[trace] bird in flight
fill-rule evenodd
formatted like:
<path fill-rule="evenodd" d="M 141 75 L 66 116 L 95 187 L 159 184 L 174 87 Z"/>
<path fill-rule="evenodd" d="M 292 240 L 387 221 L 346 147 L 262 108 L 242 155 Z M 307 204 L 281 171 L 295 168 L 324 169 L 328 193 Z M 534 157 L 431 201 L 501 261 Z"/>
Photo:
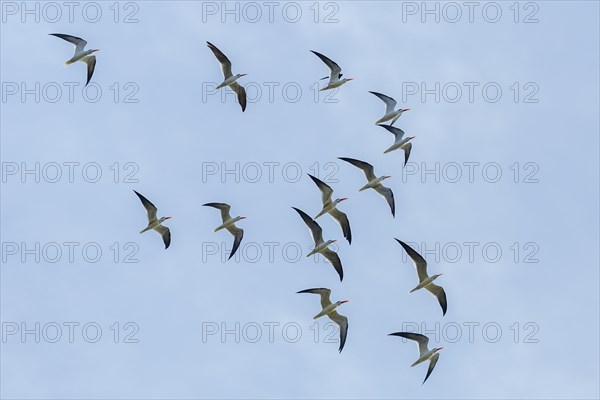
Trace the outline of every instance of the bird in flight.
<path fill-rule="evenodd" d="M 425 378 L 422 384 L 426 383 L 425 382 L 431 374 L 437 363 L 439 358 L 439 351 L 443 349 L 443 347 L 435 348 L 431 350 L 428 349 L 428 345 L 429 339 L 427 336 L 421 334 L 408 332 L 397 332 L 387 335 L 390 336 L 397 336 L 405 338 L 411 340 L 416 341 L 418 346 L 419 352 L 419 358 L 410 366 L 413 367 L 425 361 L 429 360 L 429 367 Z"/>
<path fill-rule="evenodd" d="M 207 41 L 207 45 L 212 51 L 221 65 L 222 72 L 225 80 L 215 88 L 220 89 L 226 86 L 229 86 L 231 90 L 237 94 L 237 98 L 243 112 L 245 111 L 247 102 L 246 92 L 243 86 L 240 85 L 237 81 L 240 77 L 248 75 L 246 74 L 239 74 L 233 75 L 231 61 L 215 46 L 211 43 Z"/>
<path fill-rule="evenodd" d="M 157 217 L 157 208 L 146 198 L 138 192 L 134 190 L 135 194 L 138 196 L 147 212 L 148 222 L 148 226 L 141 231 L 140 230 L 140 234 L 145 232 L 149 230 L 154 230 L 160 234 L 163 240 L 166 250 L 170 245 L 171 239 L 171 235 L 170 231 L 168 227 L 162 225 L 163 222 L 167 220 L 173 218 L 169 216 L 161 217 L 159 220 Z"/>
<path fill-rule="evenodd" d="M 231 259 L 238 249 L 243 238 L 244 233 L 243 229 L 237 227 L 235 224 L 239 221 L 247 218 L 243 216 L 239 216 L 232 218 L 230 214 L 230 205 L 223 203 L 207 203 L 202 206 L 212 207 L 220 210 L 223 224 L 214 229 L 214 232 L 217 232 L 223 229 L 227 229 L 234 237 L 234 241 L 232 250 L 228 259 Z"/>
<path fill-rule="evenodd" d="M 402 109 L 394 110 L 397 104 L 396 100 L 390 97 L 380 93 L 369 91 L 383 101 L 386 105 L 385 115 L 376 122 L 376 124 L 380 124 L 387 121 L 391 120 L 390 125 L 393 125 L 400 116 L 405 112 L 411 109 Z"/>
<path fill-rule="evenodd" d="M 313 181 L 315 183 L 322 193 L 322 198 L 323 208 L 314 218 L 314 220 L 327 213 L 331 215 L 341 226 L 344 236 L 348 241 L 351 245 L 351 231 L 349 221 L 346 214 L 337 209 L 337 205 L 343 201 L 347 200 L 347 198 L 338 198 L 334 200 L 332 199 L 333 189 L 325 183 L 312 175 L 308 174 Z"/>
<path fill-rule="evenodd" d="M 83 50 L 88 43 L 83 39 L 78 37 L 65 34 L 55 33 L 50 34 L 51 35 L 62 39 L 69 42 L 75 46 L 75 51 L 73 57 L 65 62 L 66 65 L 69 65 L 79 61 L 83 62 L 87 64 L 87 77 L 86 86 L 90 81 L 93 75 L 95 69 L 96 63 L 96 57 L 91 54 L 100 50 L 98 49 Z"/>
<path fill-rule="evenodd" d="M 317 222 L 316 222 L 307 214 L 298 208 L 292 207 L 301 217 L 311 232 L 315 245 L 314 249 L 306 256 L 308 257 L 318 253 L 322 254 L 333 266 L 337 272 L 341 282 L 343 279 L 343 270 L 341 261 L 337 253 L 327 248 L 333 243 L 337 241 L 335 240 L 323 241 L 322 229 Z"/>
<path fill-rule="evenodd" d="M 447 303 L 446 294 L 443 288 L 432 282 L 443 274 L 438 274 L 430 276 L 427 273 L 427 263 L 421 255 L 408 245 L 399 239 L 395 239 L 404 249 L 411 259 L 416 269 L 419 280 L 419 284 L 409 292 L 411 293 L 424 288 L 434 295 L 437 299 L 442 309 L 444 316 L 447 310 Z"/>
<path fill-rule="evenodd" d="M 404 151 L 405 155 L 404 165 L 406 165 L 410 155 L 412 148 L 412 143 L 409 142 L 416 137 L 414 136 L 403 138 L 404 131 L 391 125 L 377 125 L 384 128 L 394 135 L 395 139 L 394 144 L 382 153 L 385 154 L 398 149 L 402 149 Z"/>
<path fill-rule="evenodd" d="M 328 84 L 319 91 L 323 91 L 333 89 L 339 87 L 344 84 L 354 79 L 352 78 L 342 78 L 341 67 L 336 63 L 324 55 L 312 50 L 309 50 L 314 54 L 320 58 L 330 69 L 331 71 Z M 329 78 L 325 77 L 320 80 Z"/>
<path fill-rule="evenodd" d="M 298 294 L 302 293 L 319 294 L 322 308 L 322 311 L 313 317 L 314 320 L 326 315 L 334 322 L 339 325 L 340 335 L 340 345 L 338 350 L 340 354 L 344 347 L 346 340 L 348 328 L 348 318 L 339 314 L 336 310 L 340 305 L 348 302 L 351 300 L 343 300 L 332 303 L 330 299 L 331 290 L 327 288 L 315 288 L 311 289 L 307 289 L 297 292 Z"/>
<path fill-rule="evenodd" d="M 381 184 L 382 181 L 392 177 L 390 176 L 385 176 L 377 177 L 374 173 L 374 169 L 371 164 L 355 159 L 343 157 L 338 158 L 349 163 L 362 170 L 367 178 L 368 182 L 366 185 L 359 189 L 359 191 L 363 191 L 367 189 L 374 189 L 378 193 L 385 198 L 391 210 L 393 217 L 395 217 L 395 202 L 393 193 L 391 189 Z"/>

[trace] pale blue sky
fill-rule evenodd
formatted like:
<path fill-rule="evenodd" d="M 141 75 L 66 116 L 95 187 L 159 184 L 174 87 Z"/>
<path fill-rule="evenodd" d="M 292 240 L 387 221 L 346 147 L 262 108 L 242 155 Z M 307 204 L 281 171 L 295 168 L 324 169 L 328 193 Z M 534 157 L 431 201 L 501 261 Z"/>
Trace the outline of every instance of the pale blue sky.
<path fill-rule="evenodd" d="M 135 7 L 120 3 L 119 23 L 114 22 L 113 2 L 99 2 L 103 14 L 98 23 L 87 22 L 77 7 L 72 23 L 65 14 L 57 23 L 12 12 L 14 2 L 2 2 L 1 59 L 2 228 L 1 313 L 4 334 L 13 326 L 56 323 L 63 326 L 63 337 L 56 343 L 10 334 L 1 345 L 1 397 L 14 398 L 599 398 L 598 118 L 599 24 L 597 2 L 551 2 L 519 3 L 519 22 L 515 24 L 513 2 L 499 3 L 503 15 L 496 24 L 486 21 L 477 7 L 472 24 L 465 13 L 457 24 L 405 14 L 416 2 L 338 2 L 318 4 L 320 21 L 314 23 L 314 2 L 298 3 L 303 15 L 296 24 L 284 19 L 280 2 L 270 23 L 266 6 L 258 23 L 213 15 L 204 15 L 202 2 L 137 1 L 136 23 L 121 22 Z M 320 208 L 320 193 L 306 175 L 317 162 L 321 176 L 332 170 L 336 195 L 351 198 L 340 207 L 350 216 L 354 244 L 348 246 L 332 218 L 319 219 L 327 238 L 337 239 L 346 277 L 341 284 L 331 266 L 303 257 L 294 263 L 280 253 L 283 246 L 309 248 L 312 239 L 291 206 L 316 214 Z M 402 153 L 381 154 L 393 142 L 390 134 L 372 124 L 382 115 L 384 105 L 367 91 L 380 91 L 401 100 L 404 87 L 422 83 L 464 87 L 460 101 L 408 95 L 405 105 L 412 110 L 395 123 L 415 138 L 410 168 L 463 166 L 460 182 L 402 174 Z M 446 317 L 429 293 L 408 293 L 418 278 L 393 237 L 429 246 L 478 242 L 474 260 L 426 256 L 449 296 Z M 298 289 L 331 287 L 333 300 L 352 299 L 339 310 L 351 322 L 345 350 L 338 355 L 336 343 L 314 342 L 311 317 L 319 311 L 318 297 L 294 294 Z M 240 83 L 264 89 L 242 114 L 233 96 L 203 95 L 203 86 L 221 80 L 218 64 L 205 44 L 208 39 L 232 59 L 235 72 L 249 73 Z M 435 345 L 445 347 L 428 383 L 421 385 L 427 366 L 408 367 L 418 357 L 415 344 L 385 336 L 412 323 L 446 329 Z M 229 202 L 235 215 L 247 215 L 241 261 L 221 263 L 221 257 L 204 253 L 214 243 L 232 245 L 227 232 L 211 232 L 220 223 L 217 211 L 199 206 L 212 201 Z M 79 35 L 100 51 L 93 81 L 104 93 L 96 104 L 82 98 L 85 65 L 62 66 L 72 53 L 71 45 L 47 34 L 56 32 Z M 353 167 L 335 159 L 341 155 L 371 161 L 377 173 L 394 176 L 388 181 L 396 196 L 396 219 L 375 192 L 357 193 L 365 178 Z M 309 50 L 320 51 L 339 63 L 347 75 L 357 78 L 333 95 L 338 103 L 314 102 L 312 85 L 328 71 Z M 171 215 L 172 246 L 165 251 L 156 233 L 137 234 L 146 224 L 144 212 L 132 189 L 138 190 L 156 204 L 160 215 Z M 31 247 L 79 241 L 73 263 L 64 252 L 56 264 L 11 254 L 11 242 Z M 263 326 L 263 336 L 257 343 L 214 335 L 202 340 L 203 325 L 220 326 Z M 63 165 L 63 177 L 56 183 L 6 173 L 15 165 L 33 167 L 36 162 L 49 174 L 54 162 Z M 71 184 L 64 162 L 97 163 L 103 174 L 98 183 L 87 183 L 77 168 Z M 236 184 L 234 175 L 202 175 L 213 163 L 232 169 L 237 162 L 246 173 Z M 123 174 L 127 162 L 137 165 L 136 184 L 112 180 L 115 161 Z M 78 329 L 93 321 L 104 331 L 98 343 L 87 343 Z M 496 162 L 502 173 L 499 183 L 488 183 L 481 174 L 481 166 Z M 93 242 L 104 252 L 97 264 L 84 260 L 79 249 Z M 33 95 L 8 94 L 16 87 L 34 88 L 37 81 L 46 91 L 37 104 Z M 495 104 L 482 97 L 481 88 L 489 83 L 502 89 L 502 96 Z M 303 329 L 297 344 L 283 338 L 281 328 L 288 323 Z M 503 254 L 496 263 L 483 258 L 481 248 L 488 243 L 501 248 Z M 485 323 L 502 328 L 502 337 L 494 344 L 480 332 Z M 139 343 L 123 343 L 124 323 L 135 322 Z M 303 90 L 297 102 L 286 101 L 281 89 L 285 86 Z M 137 263 L 123 263 L 127 242 L 133 242 Z M 527 162 L 535 166 L 537 183 L 524 183 Z M 534 343 L 524 343 L 527 322 L 538 328 Z M 465 163 L 480 162 L 472 183 L 467 180 Z M 73 343 L 68 342 L 67 322 L 79 322 Z M 473 103 L 468 100 L 465 82 L 477 82 Z M 250 182 L 255 163 L 263 166 L 258 183 Z M 122 335 L 115 344 L 110 327 L 118 321 Z M 268 181 L 266 163 L 277 163 L 273 182 Z M 66 82 L 80 83 L 69 103 Z M 123 103 L 125 94 L 137 88 L 136 103 Z M 47 101 L 57 86 L 64 90 L 56 103 Z M 272 344 L 265 323 L 278 323 Z M 468 339 L 468 323 L 478 324 L 472 344 Z M 264 252 L 257 262 L 250 262 L 254 245 Z M 525 96 L 537 87 L 536 103 L 524 103 Z M 266 254 L 269 242 L 278 242 L 272 261 Z M 117 263 L 110 248 L 116 241 L 122 249 Z M 334 11 L 338 23 L 322 23 L 325 15 Z M 537 263 L 521 262 L 533 247 Z M 456 324 L 462 328 L 462 337 L 450 344 Z M 519 262 L 514 262 L 513 242 L 520 246 Z M 296 164 L 305 176 L 293 183 Z M 519 163 L 519 183 L 514 183 L 514 163 Z M 276 86 L 272 102 L 267 95 L 267 85 Z M 538 23 L 522 23 L 532 11 Z M 513 339 L 515 323 L 519 323 L 520 340 Z M 516 103 L 513 83 L 520 88 Z"/>

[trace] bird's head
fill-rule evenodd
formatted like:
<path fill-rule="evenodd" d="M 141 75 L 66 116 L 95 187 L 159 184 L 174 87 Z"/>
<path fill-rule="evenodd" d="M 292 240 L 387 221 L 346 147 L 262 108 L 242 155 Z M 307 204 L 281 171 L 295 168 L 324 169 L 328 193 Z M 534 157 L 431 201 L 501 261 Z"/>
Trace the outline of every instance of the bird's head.
<path fill-rule="evenodd" d="M 410 111 L 410 109 L 402 109 L 401 111 L 403 112 Z"/>
<path fill-rule="evenodd" d="M 438 347 L 440 348 L 436 348 L 435 347 L 434 352 L 436 352 L 436 353 L 443 349 L 445 348 L 443 347 Z"/>
<path fill-rule="evenodd" d="M 344 300 L 342 301 L 338 301 L 337 304 L 338 306 L 345 303 L 350 302 L 350 300 Z"/>
<path fill-rule="evenodd" d="M 243 74 L 239 74 L 235 75 L 238 77 L 236 78 L 240 78 L 244 76 L 249 75 L 244 73 Z"/>
<path fill-rule="evenodd" d="M 412 136 L 407 138 L 409 140 L 411 140 L 416 138 L 416 136 Z"/>
<path fill-rule="evenodd" d="M 348 200 L 348 198 L 339 198 L 335 200 L 336 204 L 337 204 L 343 201 Z"/>
<path fill-rule="evenodd" d="M 444 274 L 442 273 L 438 274 L 435 274 L 434 277 L 436 279 Z"/>
<path fill-rule="evenodd" d="M 169 219 L 174 218 L 170 216 L 166 216 L 161 219 L 164 221 L 165 221 Z"/>
<path fill-rule="evenodd" d="M 90 54 L 96 52 L 100 51 L 100 49 L 92 49 L 90 52 Z"/>
<path fill-rule="evenodd" d="M 352 77 L 348 77 L 347 76 L 346 81 L 350 81 L 356 79 Z"/>
<path fill-rule="evenodd" d="M 393 176 L 382 176 L 382 180 L 385 180 L 390 178 Z"/>

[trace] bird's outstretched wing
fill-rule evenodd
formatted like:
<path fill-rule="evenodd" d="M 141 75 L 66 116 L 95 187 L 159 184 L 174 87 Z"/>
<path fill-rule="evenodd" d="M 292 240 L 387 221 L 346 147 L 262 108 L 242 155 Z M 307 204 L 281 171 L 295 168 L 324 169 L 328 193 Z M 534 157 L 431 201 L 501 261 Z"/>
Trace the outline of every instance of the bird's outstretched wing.
<path fill-rule="evenodd" d="M 404 131 L 391 125 L 378 125 L 384 128 L 394 135 L 395 139 L 395 143 L 400 142 L 402 139 L 405 133 Z"/>
<path fill-rule="evenodd" d="M 323 242 L 322 229 L 317 222 L 316 222 L 307 214 L 298 208 L 292 207 L 301 217 L 311 232 L 315 246 Z"/>
<path fill-rule="evenodd" d="M 230 85 L 230 87 L 237 95 L 238 102 L 240 105 L 243 113 L 245 111 L 247 103 L 247 99 L 246 92 L 243 86 L 242 86 L 236 82 L 235 82 Z"/>
<path fill-rule="evenodd" d="M 171 235 L 170 230 L 168 227 L 161 225 L 160 225 L 154 229 L 161 235 L 161 236 L 165 245 L 165 249 L 166 249 L 170 246 L 171 240 Z"/>
<path fill-rule="evenodd" d="M 402 246 L 413 262 L 417 272 L 418 277 L 420 282 L 428 278 L 427 269 L 427 263 L 425 259 L 416 251 L 406 243 L 396 238 L 395 240 Z"/>
<path fill-rule="evenodd" d="M 235 226 L 230 226 L 226 229 L 234 236 L 234 241 L 232 250 L 230 255 L 228 259 L 231 259 L 238 249 L 240 245 L 243 238 L 244 233 L 244 229 L 238 228 L 234 225 Z"/>
<path fill-rule="evenodd" d="M 370 93 L 376 96 L 383 101 L 386 105 L 386 112 L 384 113 L 388 114 L 394 111 L 397 104 L 396 100 L 386 95 L 376 92 L 370 91 Z"/>
<path fill-rule="evenodd" d="M 320 295 L 320 299 L 321 305 L 323 309 L 332 304 L 330 298 L 331 290 L 327 288 L 311 288 L 313 289 L 308 289 L 302 290 L 296 293 L 305 293 L 316 294 Z"/>
<path fill-rule="evenodd" d="M 431 283 L 425 287 L 425 289 L 432 293 L 438 300 L 443 312 L 443 315 L 445 315 L 447 310 L 447 301 L 446 294 L 443 288 L 443 287 L 437 285 L 433 283 Z"/>
<path fill-rule="evenodd" d="M 412 143 L 409 142 L 403 146 L 403 148 L 405 156 L 404 165 L 405 166 L 410 156 L 410 155 L 412 148 Z"/>
<path fill-rule="evenodd" d="M 230 212 L 230 205 L 229 205 L 225 203 L 220 203 L 212 202 L 214 203 L 209 203 L 203 204 L 203 206 L 212 207 L 220 210 L 221 214 L 222 221 L 225 222 L 231 219 Z"/>
<path fill-rule="evenodd" d="M 395 204 L 393 191 L 389 188 L 381 184 L 380 184 L 372 188 L 376 191 L 382 196 L 385 198 L 390 207 L 393 217 L 395 217 Z"/>
<path fill-rule="evenodd" d="M 327 57 L 322 54 L 315 51 L 310 50 L 311 52 L 317 56 L 329 67 L 331 71 L 329 79 L 330 79 L 330 83 L 335 81 L 337 80 L 342 76 L 341 71 L 341 67 L 336 63 Z"/>
<path fill-rule="evenodd" d="M 325 249 L 322 253 L 322 254 L 333 266 L 337 272 L 341 282 L 343 279 L 343 269 L 341 261 L 337 253 L 329 249 Z"/>
<path fill-rule="evenodd" d="M 96 58 L 94 55 L 90 55 L 81 59 L 81 61 L 85 62 L 87 65 L 87 77 L 86 86 L 88 85 L 94 73 L 96 64 Z"/>
<path fill-rule="evenodd" d="M 143 205 L 147 212 L 147 216 L 150 223 L 157 219 L 157 208 L 147 199 L 142 195 L 136 191 L 134 189 L 134 191 L 141 201 Z"/>
<path fill-rule="evenodd" d="M 344 157 L 340 157 L 338 158 L 349 163 L 357 167 L 363 171 L 368 181 L 372 181 L 372 180 L 376 179 L 376 177 L 374 173 L 374 167 L 370 164 L 366 162 L 360 160 Z"/>
<path fill-rule="evenodd" d="M 426 383 L 425 382 L 431 374 L 437 363 L 439 358 L 439 353 L 435 353 L 431 358 L 429 364 L 428 370 L 425 378 L 422 384 Z"/>
<path fill-rule="evenodd" d="M 84 51 L 85 46 L 87 45 L 87 41 L 79 37 L 74 36 L 66 34 L 54 33 L 50 34 L 48 34 L 59 38 L 60 38 L 74 45 L 75 47 L 75 55 L 76 55 Z"/>
<path fill-rule="evenodd" d="M 207 41 L 207 45 L 212 51 L 219 62 L 220 62 L 223 75 L 225 80 L 233 76 L 232 71 L 232 66 L 231 62 L 216 46 L 211 43 Z"/>
<path fill-rule="evenodd" d="M 324 204 L 332 200 L 333 189 L 328 185 L 319 179 L 314 176 L 310 174 L 307 175 L 313 180 L 314 184 L 315 183 L 322 193 L 322 200 L 323 204 Z"/>
<path fill-rule="evenodd" d="M 343 232 L 344 237 L 346 238 L 349 244 L 351 244 L 352 237 L 351 232 L 351 230 L 348 218 L 346 214 L 336 208 L 330 212 L 330 213 L 333 218 L 337 220 L 341 227 Z"/>
<path fill-rule="evenodd" d="M 346 316 L 340 315 L 336 310 L 327 315 L 334 322 L 339 325 L 340 335 L 340 345 L 338 350 L 340 354 L 344 347 L 346 341 L 348 329 L 348 320 Z"/>
<path fill-rule="evenodd" d="M 420 355 L 422 356 L 429 352 L 428 347 L 429 338 L 426 336 L 418 333 L 406 332 L 395 332 L 388 335 L 391 336 L 397 336 L 405 338 L 411 340 L 415 341 L 417 343 Z"/>

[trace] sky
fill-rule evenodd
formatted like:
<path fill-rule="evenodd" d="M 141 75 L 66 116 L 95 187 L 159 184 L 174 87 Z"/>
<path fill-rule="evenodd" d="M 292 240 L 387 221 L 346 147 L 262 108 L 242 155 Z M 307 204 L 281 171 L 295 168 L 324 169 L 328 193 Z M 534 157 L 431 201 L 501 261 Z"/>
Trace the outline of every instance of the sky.
<path fill-rule="evenodd" d="M 46 3 L 2 1 L 1 6 L 1 97 L 2 223 L 0 397 L 9 399 L 396 398 L 448 399 L 539 398 L 599 398 L 599 384 L 599 4 L 592 1 L 464 2 L 233 2 L 159 1 Z M 354 240 L 349 246 L 332 217 L 318 218 L 326 239 L 334 239 L 346 273 L 343 282 L 322 258 L 306 258 L 313 240 L 292 205 L 314 216 L 321 208 L 320 193 L 307 174 L 316 175 L 332 186 L 350 220 Z M 373 123 L 383 115 L 383 103 L 367 91 L 382 92 L 397 99 L 399 106 L 411 109 L 394 124 L 415 138 L 409 162 L 404 168 L 402 151 L 382 154 L 393 142 L 391 134 Z M 408 293 L 418 283 L 415 270 L 394 237 L 410 243 L 428 260 L 429 273 L 444 273 L 437 281 L 447 291 L 448 311 L 445 317 L 429 292 Z M 314 287 L 330 287 L 333 301 L 351 299 L 338 310 L 350 320 L 345 350 L 338 354 L 337 331 L 326 319 L 311 320 L 321 310 L 317 296 L 295 292 Z M 219 64 L 204 42 L 211 41 L 229 57 L 248 92 L 248 107 L 243 114 L 230 90 L 213 90 L 222 80 Z M 357 192 L 365 182 L 362 172 L 336 157 L 353 157 L 371 163 L 395 194 L 396 218 L 375 191 Z M 431 346 L 444 347 L 435 370 L 423 386 L 427 365 L 409 367 L 418 357 L 415 344 L 387 334 L 405 330 L 428 334 Z M 72 45 L 48 34 L 63 33 L 84 37 L 97 52 L 96 72 L 86 89 L 84 64 L 62 65 L 72 54 Z M 221 223 L 218 211 L 201 205 L 208 202 L 227 202 L 233 215 L 242 215 L 245 235 L 237 256 L 227 261 L 233 238 L 226 231 L 212 232 Z M 156 232 L 138 234 L 148 221 L 134 189 L 156 204 L 159 216 L 171 216 L 172 244 L 166 251 Z M 310 50 L 319 51 L 339 63 L 345 75 L 356 78 L 333 93 L 316 91 L 329 70 Z"/>

